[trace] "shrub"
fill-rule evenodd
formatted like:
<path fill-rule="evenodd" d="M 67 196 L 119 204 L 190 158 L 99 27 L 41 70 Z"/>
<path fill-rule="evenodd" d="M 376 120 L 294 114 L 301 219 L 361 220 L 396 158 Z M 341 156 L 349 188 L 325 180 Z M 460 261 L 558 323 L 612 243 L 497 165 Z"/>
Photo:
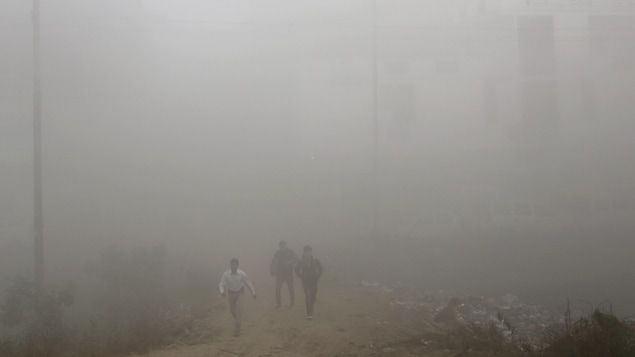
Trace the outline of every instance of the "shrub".
<path fill-rule="evenodd" d="M 87 264 L 87 272 L 95 285 L 93 304 L 96 313 L 90 320 L 92 324 L 79 343 L 83 349 L 102 350 L 115 354 L 133 352 L 141 352 L 158 345 L 164 340 L 166 332 L 164 316 L 168 310 L 167 299 L 164 292 L 165 260 L 165 252 L 163 248 L 156 247 L 152 248 L 139 248 L 128 253 L 116 248 L 104 249 L 96 261 Z"/>
<path fill-rule="evenodd" d="M 74 296 L 72 287 L 69 286 L 63 289 L 52 287 L 39 292 L 36 288 L 32 279 L 21 276 L 14 276 L 5 289 L 0 310 L 0 320 L 3 326 L 2 335 L 0 339 L 0 351 L 3 356 L 44 356 L 62 356 L 71 348 L 70 336 L 66 327 L 63 322 L 63 313 L 64 307 L 69 306 L 73 303 Z"/>
<path fill-rule="evenodd" d="M 583 317 L 574 323 L 570 331 L 564 331 L 552 337 L 548 347 L 544 351 L 543 356 L 547 357 L 556 356 L 585 357 L 603 356 L 622 357 L 626 357 L 635 356 L 635 326 L 632 322 L 621 320 L 616 317 L 610 312 L 604 312 L 596 308 L 590 317 Z"/>

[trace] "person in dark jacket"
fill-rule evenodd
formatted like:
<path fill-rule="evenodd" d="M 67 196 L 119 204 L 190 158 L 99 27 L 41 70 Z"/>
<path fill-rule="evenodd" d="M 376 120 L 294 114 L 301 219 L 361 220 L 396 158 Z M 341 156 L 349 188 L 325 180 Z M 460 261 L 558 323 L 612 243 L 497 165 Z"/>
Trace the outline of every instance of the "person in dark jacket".
<path fill-rule="evenodd" d="M 311 320 L 313 316 L 314 304 L 315 304 L 318 287 L 318 282 L 323 271 L 323 268 L 319 260 L 312 255 L 312 246 L 306 245 L 303 250 L 303 255 L 300 261 L 296 264 L 295 271 L 297 276 L 301 279 L 304 290 L 307 316 L 307 320 Z"/>
<path fill-rule="evenodd" d="M 286 284 L 289 291 L 289 298 L 290 308 L 294 308 L 294 283 L 293 270 L 298 260 L 297 256 L 294 251 L 287 247 L 287 243 L 283 240 L 279 242 L 279 248 L 275 253 L 271 263 L 272 268 L 272 272 L 276 277 L 275 293 L 276 295 L 276 307 L 278 310 L 281 306 L 281 288 L 283 284 Z"/>

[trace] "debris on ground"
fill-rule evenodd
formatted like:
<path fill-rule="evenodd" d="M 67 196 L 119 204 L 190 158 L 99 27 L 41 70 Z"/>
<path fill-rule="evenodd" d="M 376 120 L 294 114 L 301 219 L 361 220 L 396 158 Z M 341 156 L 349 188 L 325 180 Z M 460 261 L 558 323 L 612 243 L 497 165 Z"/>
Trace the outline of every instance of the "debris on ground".
<path fill-rule="evenodd" d="M 391 306 L 407 310 L 416 311 L 418 316 L 424 316 L 430 323 L 441 312 L 451 308 L 455 314 L 452 320 L 460 324 L 469 324 L 485 327 L 493 326 L 509 341 L 520 344 L 526 344 L 534 348 L 539 348 L 544 345 L 547 329 L 564 328 L 565 324 L 565 317 L 563 312 L 551 310 L 538 305 L 525 303 L 518 297 L 512 294 L 505 294 L 499 297 L 467 296 L 459 296 L 443 290 L 429 291 L 417 291 L 404 294 L 395 293 L 396 290 L 378 282 L 362 281 L 361 285 L 376 292 L 386 294 L 392 294 Z M 572 312 L 572 318 L 582 316 L 582 312 Z"/>

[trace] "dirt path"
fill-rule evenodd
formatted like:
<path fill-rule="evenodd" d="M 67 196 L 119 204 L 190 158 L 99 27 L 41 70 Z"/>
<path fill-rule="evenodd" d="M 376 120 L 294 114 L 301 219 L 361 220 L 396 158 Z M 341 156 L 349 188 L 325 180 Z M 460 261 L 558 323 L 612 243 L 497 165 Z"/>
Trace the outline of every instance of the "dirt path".
<path fill-rule="evenodd" d="M 451 356 L 450 351 L 436 351 L 422 343 L 423 331 L 433 328 L 405 311 L 391 305 L 389 295 L 376 290 L 329 281 L 321 281 L 313 320 L 309 321 L 305 319 L 304 298 L 300 283 L 297 287 L 296 309 L 283 308 L 276 311 L 272 289 L 261 288 L 257 299 L 245 298 L 243 333 L 237 337 L 232 336 L 232 321 L 225 302 L 219 300 L 206 319 L 209 332 L 206 343 L 186 346 L 171 346 L 142 355 L 148 357 L 167 357 L 182 356 L 201 357 L 224 356 L 364 356 L 369 355 L 428 356 Z"/>

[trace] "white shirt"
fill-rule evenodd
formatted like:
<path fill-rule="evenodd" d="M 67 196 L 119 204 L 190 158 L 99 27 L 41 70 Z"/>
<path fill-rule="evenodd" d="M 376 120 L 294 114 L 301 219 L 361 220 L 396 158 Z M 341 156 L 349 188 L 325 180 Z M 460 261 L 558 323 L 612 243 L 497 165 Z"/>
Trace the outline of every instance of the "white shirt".
<path fill-rule="evenodd" d="M 223 275 L 219 284 L 219 287 L 221 294 L 228 290 L 231 292 L 236 292 L 242 289 L 246 285 L 251 291 L 252 295 L 255 295 L 255 290 L 253 286 L 247 277 L 246 273 L 240 269 L 238 269 L 234 275 L 231 270 L 227 270 Z"/>

